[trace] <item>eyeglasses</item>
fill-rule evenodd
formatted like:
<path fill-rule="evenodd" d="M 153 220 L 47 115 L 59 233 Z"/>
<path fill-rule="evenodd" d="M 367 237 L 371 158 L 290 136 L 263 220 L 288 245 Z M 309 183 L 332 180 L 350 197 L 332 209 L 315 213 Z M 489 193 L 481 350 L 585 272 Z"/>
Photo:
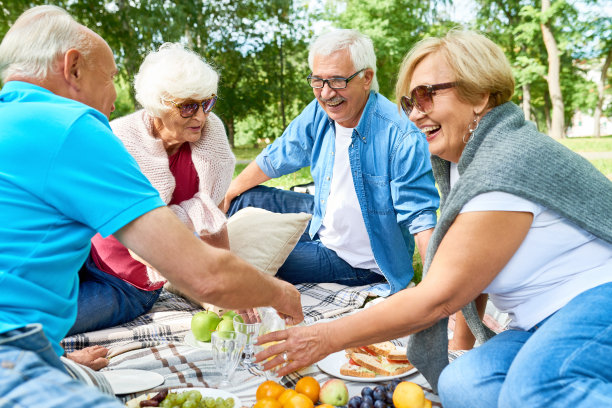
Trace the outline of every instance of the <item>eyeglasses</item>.
<path fill-rule="evenodd" d="M 447 83 L 444 83 L 432 85 L 421 85 L 414 88 L 409 96 L 402 96 L 400 101 L 403 111 L 409 116 L 414 107 L 420 112 L 424 114 L 430 113 L 433 109 L 433 95 L 435 95 L 437 90 L 447 89 L 456 86 L 457 82 L 451 82 Z"/>
<path fill-rule="evenodd" d="M 181 117 L 185 118 L 189 118 L 195 115 L 199 109 L 200 105 L 201 105 L 204 113 L 209 113 L 213 108 L 217 100 L 218 96 L 214 94 L 210 97 L 205 99 L 200 102 L 184 103 L 178 104 L 173 101 L 169 101 L 177 107 L 180 113 Z"/>
<path fill-rule="evenodd" d="M 349 81 L 362 72 L 368 68 L 365 68 L 358 71 L 349 77 L 348 78 L 336 77 L 328 79 L 324 79 L 314 76 L 311 74 L 306 78 L 312 88 L 319 89 L 324 88 L 326 82 L 331 89 L 343 89 L 347 87 Z"/>

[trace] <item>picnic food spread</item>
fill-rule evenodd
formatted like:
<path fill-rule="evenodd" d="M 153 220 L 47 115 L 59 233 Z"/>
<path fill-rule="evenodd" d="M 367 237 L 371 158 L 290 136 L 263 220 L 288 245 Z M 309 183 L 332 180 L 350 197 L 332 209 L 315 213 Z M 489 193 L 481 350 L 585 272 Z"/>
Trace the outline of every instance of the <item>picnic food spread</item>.
<path fill-rule="evenodd" d="M 388 341 L 387 342 L 377 343 L 362 347 L 350 348 L 345 350 L 347 358 L 350 360 L 340 368 L 340 374 L 348 376 L 366 378 L 373 378 L 378 375 L 385 376 L 393 376 L 405 373 L 414 368 L 413 365 L 407 360 L 405 348 L 400 348 Z"/>
<path fill-rule="evenodd" d="M 152 407 L 175 408 L 175 407 L 184 408 L 234 408 L 234 398 L 225 398 L 219 397 L 215 398 L 209 397 L 203 397 L 199 390 L 187 390 L 183 392 L 168 392 L 167 389 L 155 394 L 153 393 L 143 395 L 127 402 L 126 405 L 129 408 Z"/>
<path fill-rule="evenodd" d="M 256 394 L 257 403 L 252 408 L 333 408 L 337 406 L 348 406 L 348 408 L 428 408 L 432 406 L 431 401 L 426 398 L 423 389 L 418 385 L 412 382 L 403 381 L 396 379 L 384 385 L 377 386 L 373 389 L 367 386 L 361 389 L 361 395 L 348 398 L 348 393 L 346 385 L 341 379 L 333 379 L 326 381 L 321 387 L 314 377 L 307 376 L 300 379 L 296 384 L 295 389 L 287 388 L 273 381 L 267 381 L 259 385 Z M 317 389 L 319 393 L 317 397 L 316 393 Z"/>

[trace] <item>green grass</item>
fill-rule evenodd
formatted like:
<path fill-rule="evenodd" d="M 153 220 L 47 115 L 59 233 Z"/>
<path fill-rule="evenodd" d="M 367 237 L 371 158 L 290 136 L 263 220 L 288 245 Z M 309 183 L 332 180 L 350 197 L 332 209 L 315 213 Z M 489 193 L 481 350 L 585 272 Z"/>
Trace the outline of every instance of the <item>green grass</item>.
<path fill-rule="evenodd" d="M 605 136 L 607 137 L 594 138 L 590 137 L 572 138 L 568 138 L 560 140 L 560 144 L 561 143 L 572 150 L 576 152 L 612 152 L 612 136 Z"/>

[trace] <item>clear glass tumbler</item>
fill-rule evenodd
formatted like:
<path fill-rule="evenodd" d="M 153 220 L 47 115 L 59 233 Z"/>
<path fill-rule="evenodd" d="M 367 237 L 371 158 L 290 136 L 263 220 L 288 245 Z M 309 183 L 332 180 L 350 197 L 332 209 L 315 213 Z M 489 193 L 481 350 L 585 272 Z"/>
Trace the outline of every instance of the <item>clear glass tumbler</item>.
<path fill-rule="evenodd" d="M 247 338 L 244 350 L 244 357 L 243 362 L 247 365 L 254 363 L 254 348 L 253 344 L 255 343 L 257 338 L 262 332 L 263 328 L 260 316 L 256 313 L 243 313 L 233 316 L 233 326 L 235 331 L 245 334 Z"/>
<path fill-rule="evenodd" d="M 236 369 L 240 361 L 246 342 L 246 335 L 235 331 L 216 331 L 212 333 L 211 340 L 213 359 L 217 368 L 220 370 L 222 379 L 219 384 L 219 388 L 227 387 L 231 386 L 230 378 Z"/>

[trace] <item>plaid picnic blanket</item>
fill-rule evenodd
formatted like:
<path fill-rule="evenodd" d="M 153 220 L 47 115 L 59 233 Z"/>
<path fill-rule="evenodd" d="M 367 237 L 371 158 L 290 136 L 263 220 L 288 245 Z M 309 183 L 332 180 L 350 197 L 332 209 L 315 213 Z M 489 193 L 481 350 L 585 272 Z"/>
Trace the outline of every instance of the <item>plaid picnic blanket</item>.
<path fill-rule="evenodd" d="M 185 334 L 189 332 L 192 315 L 203 309 L 186 299 L 163 290 L 158 300 L 151 311 L 126 324 L 102 330 L 66 337 L 61 343 L 66 352 L 70 352 L 94 345 L 101 345 L 111 349 L 111 356 L 131 350 L 145 348 L 167 343 L 182 342 Z M 296 285 L 302 296 L 302 302 L 306 324 L 311 324 L 318 320 L 338 317 L 351 312 L 362 307 L 370 294 L 369 290 L 372 286 L 349 287 L 332 283 Z"/>
<path fill-rule="evenodd" d="M 164 384 L 145 392 L 152 392 L 167 388 L 216 387 L 220 377 L 212 358 L 211 351 L 190 346 L 184 342 L 185 335 L 190 332 L 191 316 L 202 309 L 185 299 L 164 290 L 151 311 L 129 323 L 104 330 L 76 335 L 64 339 L 62 346 L 69 352 L 99 343 L 109 348 L 109 366 L 103 370 L 140 369 L 160 373 L 165 379 Z M 296 285 L 301 293 L 306 325 L 323 320 L 331 320 L 354 312 L 363 307 L 368 297 L 374 295 L 373 286 L 351 287 L 330 283 Z M 233 387 L 226 389 L 238 396 L 245 407 L 254 405 L 256 389 L 267 377 L 255 366 L 247 367 L 242 364 L 233 376 Z M 319 369 L 316 364 L 299 372 L 283 377 L 280 381 L 284 386 L 293 387 L 300 378 L 307 375 L 314 376 L 321 384 L 331 377 Z M 436 408 L 441 406 L 438 398 L 422 375 L 417 372 L 402 379 L 418 383 Z M 360 394 L 361 389 L 366 386 L 375 387 L 377 383 L 345 381 L 351 396 Z M 487 309 L 486 317 L 492 324 L 503 320 Z M 462 352 L 449 353 L 450 361 L 459 356 Z M 132 394 L 119 397 L 125 401 L 138 395 Z M 369 302 L 367 306 L 378 303 L 382 297 Z M 399 339 L 394 342 L 401 345 L 407 339 Z M 496 332 L 504 329 L 500 326 L 496 326 Z"/>
<path fill-rule="evenodd" d="M 106 370 L 131 369 L 138 369 L 156 372 L 165 377 L 165 383 L 145 392 L 156 392 L 166 388 L 174 389 L 198 387 L 216 387 L 220 379 L 219 374 L 212 359 L 212 354 L 210 350 L 200 349 L 181 344 L 171 343 L 140 350 L 134 350 L 112 358 Z M 236 395 L 241 401 L 243 407 L 251 407 L 255 402 L 256 388 L 267 379 L 264 374 L 254 366 L 245 367 L 242 363 L 232 377 L 232 387 L 223 389 Z M 300 371 L 284 377 L 279 381 L 284 386 L 293 388 L 299 379 L 306 375 L 314 377 L 321 385 L 331 377 L 320 370 L 316 364 Z M 439 399 L 432 391 L 430 387 L 422 375 L 415 373 L 402 379 L 414 382 L 422 386 L 428 399 L 432 400 L 433 406 L 440 407 Z M 366 386 L 374 387 L 380 383 L 370 383 L 345 381 L 350 396 L 359 395 L 362 388 Z M 123 401 L 130 400 L 143 392 L 134 394 L 120 396 Z"/>

